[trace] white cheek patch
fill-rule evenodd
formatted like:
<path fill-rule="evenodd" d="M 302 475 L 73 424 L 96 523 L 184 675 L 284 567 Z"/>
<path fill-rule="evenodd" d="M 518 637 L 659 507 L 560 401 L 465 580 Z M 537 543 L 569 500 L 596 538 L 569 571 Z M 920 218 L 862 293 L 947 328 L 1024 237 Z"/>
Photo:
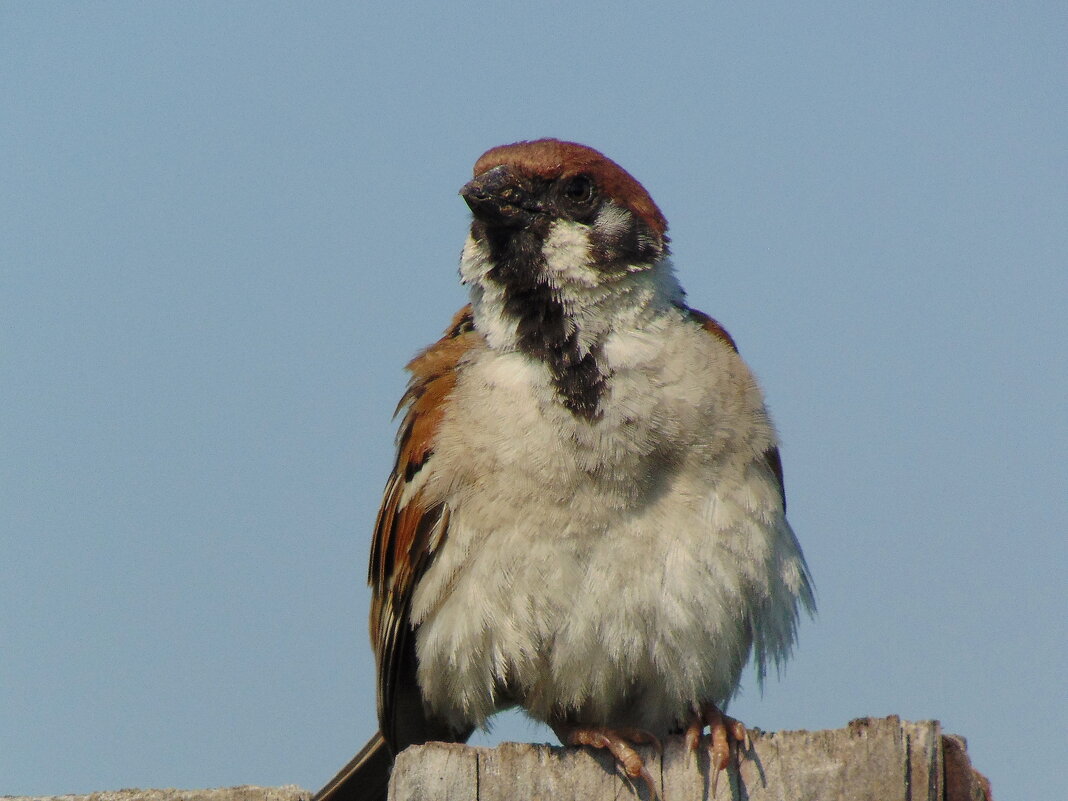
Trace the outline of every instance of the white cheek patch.
<path fill-rule="evenodd" d="M 483 278 L 492 266 L 489 248 L 484 241 L 477 241 L 469 234 L 466 239 L 461 256 L 459 273 L 462 281 L 466 284 L 477 283 Z"/>
<path fill-rule="evenodd" d="M 469 234 L 462 252 L 459 270 L 462 282 L 468 285 L 477 327 L 491 346 L 503 350 L 511 350 L 516 344 L 516 320 L 505 316 L 502 311 L 505 303 L 504 287 L 486 277 L 493 267 L 489 245 L 483 240 L 478 242 Z"/>
<path fill-rule="evenodd" d="M 592 249 L 588 227 L 579 223 L 565 220 L 557 220 L 551 226 L 543 244 L 542 253 L 545 263 L 546 275 L 553 285 L 557 287 L 572 285 L 594 287 L 599 284 L 599 274 L 592 266 Z"/>

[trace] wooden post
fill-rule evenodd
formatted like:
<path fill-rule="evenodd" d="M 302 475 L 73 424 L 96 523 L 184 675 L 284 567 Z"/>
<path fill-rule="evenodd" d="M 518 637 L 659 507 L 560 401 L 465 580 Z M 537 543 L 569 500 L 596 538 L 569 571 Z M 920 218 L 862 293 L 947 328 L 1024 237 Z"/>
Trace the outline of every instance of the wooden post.
<path fill-rule="evenodd" d="M 1 801 L 308 801 L 311 794 L 299 787 L 292 785 L 277 787 L 246 786 L 193 790 L 165 789 L 128 789 L 98 792 L 82 795 L 38 796 L 0 796 Z"/>
<path fill-rule="evenodd" d="M 991 801 L 987 781 L 971 769 L 962 739 L 943 735 L 938 721 L 903 722 L 897 717 L 855 720 L 842 730 L 753 733 L 751 751 L 742 757 L 739 770 L 728 769 L 719 779 L 715 801 Z M 620 799 L 649 800 L 649 792 L 641 782 L 631 783 L 617 770 L 612 758 L 603 751 L 526 744 L 506 743 L 494 749 L 432 743 L 408 749 L 398 757 L 390 784 L 390 801 L 613 801 Z M 697 756 L 687 751 L 681 736 L 666 740 L 662 756 L 649 747 L 640 750 L 656 781 L 662 801 L 710 801 L 712 797 L 707 748 L 700 748 Z"/>
<path fill-rule="evenodd" d="M 855 720 L 844 729 L 824 731 L 752 732 L 753 750 L 743 756 L 739 770 L 730 769 L 720 776 L 715 801 L 992 801 L 989 783 L 971 767 L 963 738 L 943 734 L 937 720 L 910 723 L 893 718 Z M 390 785 L 391 801 L 649 801 L 648 789 L 642 783 L 632 784 L 622 777 L 609 754 L 596 750 L 510 743 L 492 749 L 433 743 L 408 749 L 398 757 Z M 662 756 L 650 748 L 640 749 L 656 781 L 662 801 L 712 801 L 707 748 L 700 749 L 697 756 L 687 751 L 680 736 L 666 740 Z M 208 790 L 155 789 L 108 791 L 79 796 L 21 797 L 0 796 L 0 801 L 308 801 L 311 793 L 294 786 L 271 788 L 246 786 Z"/>

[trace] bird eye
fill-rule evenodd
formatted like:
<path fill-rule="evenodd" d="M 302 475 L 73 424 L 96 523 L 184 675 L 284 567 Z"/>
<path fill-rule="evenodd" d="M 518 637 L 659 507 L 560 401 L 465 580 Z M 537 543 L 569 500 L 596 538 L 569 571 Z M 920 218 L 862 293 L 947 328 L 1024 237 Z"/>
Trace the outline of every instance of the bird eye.
<path fill-rule="evenodd" d="M 582 175 L 578 175 L 569 179 L 565 185 L 563 191 L 564 196 L 571 202 L 580 204 L 589 202 L 592 198 L 594 193 L 594 186 L 592 181 L 588 176 Z"/>

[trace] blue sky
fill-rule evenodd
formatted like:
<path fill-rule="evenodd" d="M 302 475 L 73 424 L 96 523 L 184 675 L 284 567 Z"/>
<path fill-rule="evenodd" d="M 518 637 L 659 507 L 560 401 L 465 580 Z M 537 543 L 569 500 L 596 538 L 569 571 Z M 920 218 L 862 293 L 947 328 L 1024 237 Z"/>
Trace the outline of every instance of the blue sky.
<path fill-rule="evenodd" d="M 1055 797 L 1067 783 L 1063 744 L 1068 724 L 1068 477 L 1062 453 L 1068 441 L 1068 147 L 1068 10 L 1063 3 L 674 3 L 443 3 L 5 3 L 0 6 L 0 698 L 0 794 L 82 793 L 133 786 L 320 785 L 376 727 L 364 576 L 371 526 L 393 455 L 391 413 L 404 385 L 403 363 L 438 334 L 465 298 L 455 273 L 468 215 L 457 191 L 488 146 L 551 134 L 601 148 L 645 184 L 670 220 L 678 271 L 692 303 L 726 324 L 762 381 L 782 435 L 790 513 L 816 579 L 820 616 L 803 624 L 796 657 L 761 696 L 750 672 L 732 711 L 761 729 L 838 727 L 863 714 L 937 719 L 968 738 L 974 761 L 992 778 L 998 799 Z M 551 734 L 511 716 L 489 738 L 552 740 Z"/>

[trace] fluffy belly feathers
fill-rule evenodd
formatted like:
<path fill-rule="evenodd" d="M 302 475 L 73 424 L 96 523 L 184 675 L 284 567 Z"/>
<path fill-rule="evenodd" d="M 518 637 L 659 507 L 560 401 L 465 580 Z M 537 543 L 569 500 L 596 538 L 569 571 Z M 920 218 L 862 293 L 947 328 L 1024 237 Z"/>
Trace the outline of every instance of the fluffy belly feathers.
<path fill-rule="evenodd" d="M 442 425 L 425 489 L 445 499 L 450 511 L 447 545 L 438 548 L 414 595 L 411 618 L 417 629 L 418 680 L 428 709 L 452 722 L 481 724 L 498 709 L 519 702 L 536 720 L 571 719 L 594 725 L 636 725 L 662 734 L 678 725 L 696 703 L 725 701 L 732 695 L 753 641 L 753 626 L 777 595 L 795 614 L 796 596 L 782 590 L 782 539 L 791 540 L 771 474 L 748 458 L 752 443 L 709 449 L 667 450 L 651 430 L 669 430 L 677 443 L 680 414 L 665 427 L 672 410 L 662 374 L 636 370 L 615 377 L 611 405 L 628 411 L 593 423 L 578 421 L 556 405 L 537 367 L 517 356 L 469 365 L 457 386 L 452 415 Z M 675 382 L 688 410 L 715 405 L 715 398 L 693 401 L 694 388 Z M 750 423 L 725 427 L 748 432 Z M 762 438 L 774 444 L 769 426 Z"/>

